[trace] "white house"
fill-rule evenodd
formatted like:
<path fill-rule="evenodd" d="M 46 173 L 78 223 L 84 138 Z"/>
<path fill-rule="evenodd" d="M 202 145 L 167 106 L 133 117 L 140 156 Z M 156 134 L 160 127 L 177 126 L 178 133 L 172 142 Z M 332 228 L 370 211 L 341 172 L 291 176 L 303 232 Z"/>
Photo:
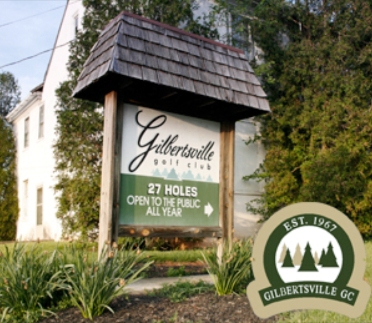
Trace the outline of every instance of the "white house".
<path fill-rule="evenodd" d="M 61 222 L 56 218 L 57 204 L 58 202 L 53 188 L 56 183 L 55 168 L 55 161 L 53 153 L 53 145 L 56 141 L 55 130 L 57 120 L 55 111 L 57 103 L 55 93 L 61 82 L 67 79 L 68 75 L 66 66 L 69 55 L 69 42 L 74 39 L 76 31 L 80 28 L 84 10 L 81 0 L 68 0 L 66 7 L 48 67 L 45 76 L 44 83 L 33 90 L 29 96 L 10 112 L 7 118 L 13 125 L 16 138 L 17 152 L 17 164 L 18 194 L 20 210 L 17 232 L 17 239 L 22 240 L 50 239 L 59 240 L 62 236 Z M 235 152 L 235 214 L 234 219 L 235 235 L 239 237 L 254 235 L 258 216 L 247 213 L 246 208 L 246 203 L 262 194 L 263 190 L 262 185 L 252 181 L 246 182 L 242 180 L 242 176 L 250 174 L 257 168 L 264 158 L 264 149 L 260 143 L 255 143 L 248 146 L 244 142 L 259 132 L 259 125 L 251 120 L 244 120 L 236 123 Z"/>
<path fill-rule="evenodd" d="M 17 154 L 17 166 L 18 192 L 20 211 L 17 230 L 17 239 L 24 240 L 47 239 L 57 240 L 61 238 L 62 230 L 60 221 L 56 218 L 57 202 L 53 187 L 55 183 L 54 169 L 55 163 L 53 152 L 53 145 L 55 141 L 56 113 L 55 115 L 56 100 L 55 91 L 61 82 L 65 81 L 68 76 L 66 65 L 69 57 L 69 42 L 74 39 L 77 30 L 80 26 L 81 18 L 84 12 L 84 8 L 81 0 L 67 1 L 65 10 L 55 44 L 45 76 L 43 85 L 39 86 L 32 91 L 30 95 L 8 114 L 7 118 L 13 125 L 16 138 Z"/>

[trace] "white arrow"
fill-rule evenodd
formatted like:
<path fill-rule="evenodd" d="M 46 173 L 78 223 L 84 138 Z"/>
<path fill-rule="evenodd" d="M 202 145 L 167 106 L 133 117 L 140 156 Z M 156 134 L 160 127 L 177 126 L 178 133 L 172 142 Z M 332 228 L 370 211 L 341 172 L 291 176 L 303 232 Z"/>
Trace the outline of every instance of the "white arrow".
<path fill-rule="evenodd" d="M 214 209 L 213 208 L 208 201 L 208 204 L 204 206 L 204 212 L 207 216 L 208 214 L 208 217 L 211 215 Z"/>

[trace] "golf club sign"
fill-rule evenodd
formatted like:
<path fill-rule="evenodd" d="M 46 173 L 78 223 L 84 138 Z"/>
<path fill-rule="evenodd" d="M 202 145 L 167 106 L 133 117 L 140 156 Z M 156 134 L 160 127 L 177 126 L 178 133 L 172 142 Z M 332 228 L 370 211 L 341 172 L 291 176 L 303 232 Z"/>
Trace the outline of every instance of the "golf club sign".
<path fill-rule="evenodd" d="M 91 51 L 73 93 L 74 97 L 104 104 L 104 120 L 102 154 L 102 171 L 99 222 L 99 251 L 108 242 L 117 241 L 119 236 L 164 237 L 215 237 L 229 239 L 233 238 L 234 200 L 234 164 L 235 122 L 244 119 L 270 112 L 267 97 L 242 50 L 127 12 L 123 12 L 107 24 Z"/>
<path fill-rule="evenodd" d="M 263 226 L 259 232 L 254 244 L 252 265 L 256 280 L 249 284 L 247 291 L 248 297 L 257 316 L 264 318 L 286 311 L 301 309 L 320 309 L 334 311 L 354 318 L 360 316 L 365 310 L 371 291 L 370 286 L 363 279 L 366 263 L 366 258 L 364 244 L 359 232 L 355 226 L 344 214 L 330 206 L 319 203 L 299 203 L 284 208 L 273 215 Z"/>
<path fill-rule="evenodd" d="M 220 123 L 165 112 L 148 108 L 126 104 L 124 108 L 120 174 L 120 190 L 119 225 L 168 226 L 219 226 L 219 221 L 220 129 Z"/>

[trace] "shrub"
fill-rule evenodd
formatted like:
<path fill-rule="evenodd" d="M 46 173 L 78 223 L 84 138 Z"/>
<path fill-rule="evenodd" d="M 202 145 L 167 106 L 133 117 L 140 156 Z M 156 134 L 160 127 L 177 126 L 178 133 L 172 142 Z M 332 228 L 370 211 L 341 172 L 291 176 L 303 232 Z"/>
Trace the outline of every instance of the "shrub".
<path fill-rule="evenodd" d="M 220 295 L 226 295 L 235 292 L 242 292 L 246 287 L 252 278 L 251 267 L 251 258 L 252 244 L 250 240 L 241 240 L 230 243 L 228 240 L 222 247 L 222 254 L 220 258 L 216 249 L 211 252 L 203 253 L 203 257 L 206 264 L 208 273 L 211 275 L 216 291 Z"/>
<path fill-rule="evenodd" d="M 57 256 L 57 251 L 49 252 L 43 251 L 35 244 L 31 248 L 27 248 L 22 244 L 16 243 L 12 249 L 5 245 L 5 253 L 0 256 L 0 306 L 3 311 L 2 320 L 7 320 L 11 318 L 14 320 L 18 319 L 24 322 L 30 322 L 45 313 L 52 313 L 47 307 L 51 306 L 52 302 L 57 301 L 56 296 L 59 291 L 57 282 L 60 277 L 60 262 Z"/>
<path fill-rule="evenodd" d="M 93 317 L 101 315 L 106 309 L 113 312 L 109 304 L 115 298 L 125 293 L 124 289 L 128 284 L 140 279 L 139 274 L 151 264 L 151 262 L 147 262 L 138 267 L 141 255 L 131 248 L 128 250 L 113 248 L 105 248 L 101 254 L 98 260 L 87 261 L 88 256 L 83 250 L 72 247 L 69 251 L 72 255 L 73 263 L 64 266 L 63 270 L 66 280 L 60 286 L 68 291 L 69 295 L 74 306 L 78 307 L 84 317 L 93 320 Z"/>

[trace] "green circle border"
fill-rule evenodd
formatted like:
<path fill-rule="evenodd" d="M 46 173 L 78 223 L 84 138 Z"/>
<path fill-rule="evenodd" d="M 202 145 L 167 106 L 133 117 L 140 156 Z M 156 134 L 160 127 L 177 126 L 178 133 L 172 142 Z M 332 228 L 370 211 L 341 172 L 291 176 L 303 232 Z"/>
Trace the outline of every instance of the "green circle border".
<path fill-rule="evenodd" d="M 285 283 L 281 278 L 275 263 L 275 254 L 278 246 L 282 238 L 289 233 L 284 226 L 284 222 L 290 222 L 292 218 L 297 218 L 302 216 L 307 217 L 320 217 L 337 225 L 337 228 L 332 233 L 322 227 L 309 223 L 301 225 L 290 231 L 291 232 L 300 228 L 308 226 L 316 227 L 325 230 L 335 237 L 341 249 L 343 258 L 342 267 L 340 272 L 333 284 L 339 286 L 346 286 L 350 279 L 354 266 L 355 256 L 351 242 L 347 234 L 342 227 L 326 216 L 312 213 L 302 213 L 304 214 L 299 214 L 285 220 L 278 225 L 269 237 L 265 246 L 263 260 L 267 278 L 272 286 L 285 285 Z M 277 246 L 274 248 L 271 246 Z"/>

